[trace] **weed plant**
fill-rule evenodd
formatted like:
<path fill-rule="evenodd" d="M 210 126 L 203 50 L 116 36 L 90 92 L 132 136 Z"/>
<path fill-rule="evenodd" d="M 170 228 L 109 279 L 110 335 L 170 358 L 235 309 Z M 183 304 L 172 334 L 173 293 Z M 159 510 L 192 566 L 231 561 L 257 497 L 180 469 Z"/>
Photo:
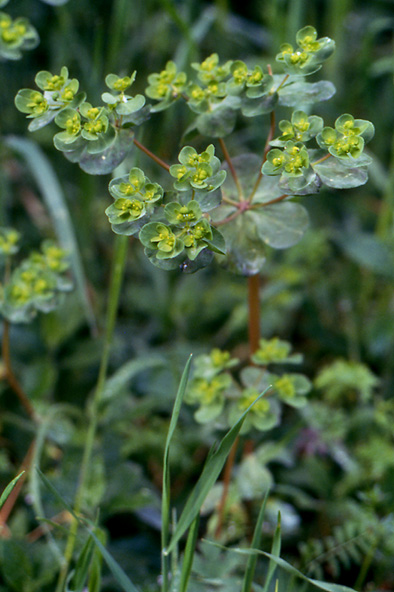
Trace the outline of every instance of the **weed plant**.
<path fill-rule="evenodd" d="M 392 177 L 386 155 L 393 141 L 382 129 L 393 119 L 385 98 L 393 96 L 386 77 L 393 65 L 386 53 L 393 27 L 381 2 L 374 13 L 366 4 L 333 2 L 318 16 L 317 5 L 296 0 L 286 5 L 287 19 L 278 19 L 285 2 L 265 3 L 260 12 L 267 29 L 231 12 L 225 2 L 206 5 L 146 2 L 146 6 L 115 0 L 108 25 L 103 6 L 63 1 L 23 2 L 18 7 L 1 0 L 0 53 L 9 88 L 4 94 L 0 218 L 2 353 L 0 472 L 4 486 L 0 501 L 0 591 L 198 590 L 304 590 L 312 587 L 329 591 L 393 589 L 393 518 L 392 291 Z M 370 152 L 366 146 L 376 131 L 368 115 L 382 131 Z M 27 115 L 30 137 L 24 136 L 20 113 Z M 309 21 L 328 31 L 321 38 Z M 95 43 L 91 42 L 91 19 L 96 23 Z M 377 80 L 380 95 L 374 95 L 371 80 Z M 378 209 L 374 191 L 383 197 Z"/>

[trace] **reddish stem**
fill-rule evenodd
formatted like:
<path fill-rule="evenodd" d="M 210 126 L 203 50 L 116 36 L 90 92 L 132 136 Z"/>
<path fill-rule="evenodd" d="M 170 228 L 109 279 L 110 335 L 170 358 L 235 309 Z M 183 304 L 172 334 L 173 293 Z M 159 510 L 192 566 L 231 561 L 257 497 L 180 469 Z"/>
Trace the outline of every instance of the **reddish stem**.
<path fill-rule="evenodd" d="M 238 176 L 233 164 L 229 153 L 227 149 L 227 147 L 223 139 L 219 137 L 219 142 L 225 159 L 228 165 L 239 195 L 241 201 L 243 198 L 243 191 L 241 185 L 239 181 Z"/>
<path fill-rule="evenodd" d="M 238 445 L 239 439 L 238 435 L 232 446 L 226 461 L 223 477 L 223 489 L 221 498 L 219 503 L 218 510 L 218 521 L 217 526 L 215 532 L 215 538 L 219 539 L 222 531 L 224 515 L 226 500 L 227 500 L 233 466 L 234 466 L 235 457 Z"/>
<path fill-rule="evenodd" d="M 259 346 L 260 334 L 260 299 L 259 295 L 260 281 L 259 273 L 248 277 L 248 298 L 249 320 L 249 341 L 250 353 L 251 355 L 256 352 Z"/>
<path fill-rule="evenodd" d="M 170 166 L 157 156 L 137 140 L 134 137 L 133 141 L 136 146 L 148 156 L 163 168 L 169 172 Z"/>
<path fill-rule="evenodd" d="M 9 344 L 9 323 L 5 319 L 3 329 L 2 352 L 3 361 L 5 366 L 5 376 L 10 386 L 17 396 L 20 402 L 31 419 L 37 421 L 36 413 L 23 389 L 19 383 L 12 369 Z"/>

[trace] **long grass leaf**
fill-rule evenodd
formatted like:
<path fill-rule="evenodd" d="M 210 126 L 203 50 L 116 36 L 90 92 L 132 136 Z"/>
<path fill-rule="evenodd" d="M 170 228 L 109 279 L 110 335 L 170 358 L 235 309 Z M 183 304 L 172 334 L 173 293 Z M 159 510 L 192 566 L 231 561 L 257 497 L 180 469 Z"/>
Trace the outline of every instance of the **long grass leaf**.
<path fill-rule="evenodd" d="M 161 539 L 162 549 L 162 568 L 163 588 L 164 592 L 168 586 L 169 564 L 167 555 L 164 551 L 168 543 L 170 527 L 170 476 L 169 457 L 171 441 L 178 421 L 180 411 L 186 388 L 190 370 L 191 360 L 190 356 L 185 366 L 178 389 L 173 408 L 165 445 L 163 463 L 162 507 L 161 509 L 162 525 Z"/>
<path fill-rule="evenodd" d="M 26 471 L 22 471 L 19 475 L 12 480 L 6 487 L 2 493 L 0 497 L 0 509 L 4 504 L 7 499 L 14 488 L 16 484 L 25 472 Z"/>
<path fill-rule="evenodd" d="M 272 556 L 276 557 L 280 557 L 281 543 L 281 521 L 280 514 L 279 512 L 277 526 L 274 534 L 271 551 Z M 276 570 L 277 566 L 276 562 L 274 560 L 270 560 L 267 574 L 263 592 L 267 592 L 269 588 L 271 581 Z"/>
<path fill-rule="evenodd" d="M 132 582 L 120 566 L 93 532 L 89 530 L 90 534 L 101 553 L 105 562 L 112 573 L 114 577 L 125 592 L 140 592 Z"/>
<path fill-rule="evenodd" d="M 267 501 L 269 492 L 267 491 L 260 509 L 259 514 L 257 519 L 251 544 L 252 548 L 259 548 L 261 540 L 262 532 L 262 527 L 264 519 L 266 506 Z M 257 555 L 250 555 L 247 562 L 243 583 L 242 592 L 250 592 L 257 562 Z"/>
<path fill-rule="evenodd" d="M 164 358 L 156 356 L 151 356 L 140 358 L 127 362 L 116 371 L 111 377 L 106 380 L 101 396 L 101 400 L 107 400 L 113 397 L 117 393 L 136 375 L 141 372 L 154 367 L 164 365 Z"/>
<path fill-rule="evenodd" d="M 183 559 L 180 579 L 178 588 L 178 592 L 187 592 L 187 588 L 193 563 L 195 552 L 195 548 L 198 534 L 199 520 L 199 515 L 197 515 L 190 527 L 185 548 Z"/>
<path fill-rule="evenodd" d="M 281 568 L 294 577 L 301 579 L 318 588 L 330 592 L 355 592 L 355 590 L 346 586 L 312 579 L 306 576 L 283 559 L 272 554 L 256 549 L 251 548 L 247 549 L 235 548 L 229 548 L 212 541 L 206 540 L 207 543 L 229 552 L 234 552 L 245 555 L 251 555 L 255 554 L 264 556 L 277 564 Z"/>
<path fill-rule="evenodd" d="M 79 520 L 77 516 L 70 505 L 50 482 L 46 476 L 42 472 L 37 466 L 36 471 L 46 487 L 52 494 L 62 507 L 68 511 L 76 520 Z"/>
<path fill-rule="evenodd" d="M 186 503 L 168 547 L 166 551 L 170 553 L 176 544 L 196 517 L 207 495 L 216 481 L 223 467 L 227 457 L 248 413 L 253 406 L 265 393 L 269 389 L 266 389 L 248 408 L 222 439 L 215 451 L 211 453 L 197 482 Z"/>
<path fill-rule="evenodd" d="M 37 468 L 37 472 L 47 488 L 48 488 L 61 505 L 70 512 L 71 515 L 83 526 L 87 529 L 95 544 L 97 546 L 101 553 L 105 562 L 115 578 L 125 592 L 139 592 L 123 570 L 112 556 L 107 550 L 95 534 L 87 524 L 88 521 L 82 519 L 75 514 L 71 507 L 52 484 L 49 481 L 43 473 Z"/>
<path fill-rule="evenodd" d="M 93 311 L 88 296 L 87 284 L 79 248 L 63 190 L 50 162 L 37 144 L 29 139 L 9 135 L 5 140 L 6 145 L 20 155 L 25 161 L 38 187 L 52 219 L 60 245 L 68 251 L 71 267 L 75 280 L 77 292 L 83 306 L 86 318 L 92 332 L 96 333 L 96 323 Z"/>

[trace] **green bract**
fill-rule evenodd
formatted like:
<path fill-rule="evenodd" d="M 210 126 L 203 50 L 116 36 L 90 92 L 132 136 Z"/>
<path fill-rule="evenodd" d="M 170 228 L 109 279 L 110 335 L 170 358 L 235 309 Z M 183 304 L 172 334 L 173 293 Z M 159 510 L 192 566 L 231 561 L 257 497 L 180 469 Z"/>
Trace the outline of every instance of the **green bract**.
<path fill-rule="evenodd" d="M 199 80 L 207 85 L 212 82 L 216 82 L 217 83 L 225 79 L 228 75 L 232 64 L 231 60 L 227 61 L 224 65 L 219 65 L 219 58 L 218 54 L 214 53 L 208 57 L 201 63 L 191 63 L 192 68 L 198 72 L 198 76 Z"/>
<path fill-rule="evenodd" d="M 154 205 L 163 197 L 163 189 L 159 184 L 150 182 L 141 169 L 135 167 L 131 169 L 129 175 L 111 180 L 109 187 L 109 191 L 115 199 L 115 203 L 105 210 L 114 231 L 120 234 L 134 234 L 140 230 L 141 224 L 134 225 L 133 223 L 144 218 L 144 223 L 147 221 L 145 217 L 154 213 Z"/>
<path fill-rule="evenodd" d="M 294 142 L 290 140 L 286 142 L 283 150 L 277 149 L 270 150 L 267 155 L 267 159 L 262 168 L 262 172 L 267 175 L 281 175 L 285 177 L 305 177 L 305 174 L 309 167 L 309 159 L 308 152 L 305 146 L 302 142 Z"/>
<path fill-rule="evenodd" d="M 15 254 L 19 251 L 18 243 L 20 239 L 20 233 L 11 228 L 0 227 L 0 255 L 7 257 Z"/>
<path fill-rule="evenodd" d="M 140 231 L 139 236 L 141 243 L 146 247 L 155 251 L 157 259 L 172 259 L 181 253 L 184 249 L 184 244 L 181 239 L 177 238 L 170 227 L 162 223 L 151 222 L 145 225 Z"/>
<path fill-rule="evenodd" d="M 270 142 L 272 146 L 285 146 L 286 142 L 290 140 L 298 142 L 307 142 L 318 134 L 323 129 L 323 118 L 316 116 L 308 116 L 304 111 L 298 110 L 293 112 L 291 119 L 291 121 L 283 120 L 279 122 L 279 129 L 283 132 L 281 136 L 275 140 Z"/>
<path fill-rule="evenodd" d="M 289 342 L 283 341 L 276 337 L 269 340 L 261 339 L 259 342 L 259 348 L 252 356 L 252 360 L 255 364 L 262 365 L 266 365 L 274 363 L 300 363 L 302 360 L 302 356 L 298 354 L 294 354 L 290 355 L 291 349 L 291 345 Z"/>
<path fill-rule="evenodd" d="M 172 104 L 175 100 L 179 98 L 181 94 L 185 89 L 187 84 L 187 75 L 183 72 L 177 72 L 176 64 L 172 61 L 167 62 L 165 70 L 164 70 L 157 74 L 152 74 L 148 76 L 149 85 L 146 89 L 145 92 L 148 97 L 160 101 L 157 105 L 152 108 L 152 111 L 159 111 L 165 109 Z"/>
<path fill-rule="evenodd" d="M 335 129 L 326 126 L 317 136 L 316 140 L 321 148 L 328 150 L 329 153 L 338 158 L 348 161 L 353 164 L 353 160 L 359 159 L 362 155 L 365 142 L 368 142 L 374 136 L 374 127 L 371 122 L 364 120 L 355 120 L 353 116 L 349 114 L 344 114 L 335 120 Z"/>
<path fill-rule="evenodd" d="M 29 322 L 39 312 L 49 312 L 58 306 L 60 293 L 71 289 L 72 285 L 68 278 L 63 275 L 69 266 L 66 257 L 66 253 L 51 241 L 44 241 L 40 252 L 34 252 L 13 271 L 10 278 L 1 291 L 0 302 L 0 310 L 4 317 L 13 322 Z"/>
<path fill-rule="evenodd" d="M 292 45 L 285 43 L 280 48 L 280 53 L 276 55 L 276 60 L 282 64 L 285 71 L 290 74 L 308 75 L 313 73 L 320 69 L 322 62 L 326 60 L 333 52 L 335 48 L 335 44 L 333 40 L 327 37 L 317 39 L 317 33 L 314 27 L 308 26 L 300 30 L 296 36 L 298 46 L 295 50 Z"/>
<path fill-rule="evenodd" d="M 114 74 L 109 74 L 105 80 L 107 86 L 116 93 L 115 95 L 107 92 L 102 94 L 102 99 L 108 106 L 109 110 L 115 110 L 118 115 L 129 115 L 138 111 L 145 105 L 145 97 L 142 95 L 137 95 L 134 97 L 127 95 L 124 92 L 127 88 L 131 86 L 134 81 L 136 76 L 136 72 L 132 73 L 131 77 L 127 76 L 122 78 Z"/>
<path fill-rule="evenodd" d="M 305 395 L 311 390 L 311 383 L 307 377 L 301 374 L 291 373 L 293 374 L 284 374 L 279 377 L 271 374 L 272 386 L 279 399 L 291 406 L 296 407 L 303 407 L 306 403 L 306 399 Z"/>
<path fill-rule="evenodd" d="M 249 412 L 239 433 L 247 433 L 253 428 L 262 431 L 270 430 L 279 424 L 280 416 L 280 407 L 277 401 L 271 398 L 265 397 L 261 397 L 254 405 Z M 229 412 L 229 424 L 233 425 L 237 419 L 259 396 L 262 393 L 253 387 L 247 387 L 242 392 L 237 401 L 231 405 Z"/>
<path fill-rule="evenodd" d="M 215 149 L 212 143 L 205 151 L 200 154 L 193 148 L 189 146 L 185 146 L 181 151 L 178 158 L 181 165 L 171 165 L 170 170 L 171 176 L 175 177 L 174 188 L 180 191 L 186 191 L 190 189 L 207 192 L 215 191 L 223 182 L 226 176 L 225 171 L 220 171 L 220 162 L 218 158 L 214 156 Z"/>
<path fill-rule="evenodd" d="M 39 42 L 39 37 L 36 30 L 26 18 L 18 17 L 14 20 L 6 13 L 0 12 L 0 58 L 15 60 L 22 58 L 22 51 L 35 48 Z"/>

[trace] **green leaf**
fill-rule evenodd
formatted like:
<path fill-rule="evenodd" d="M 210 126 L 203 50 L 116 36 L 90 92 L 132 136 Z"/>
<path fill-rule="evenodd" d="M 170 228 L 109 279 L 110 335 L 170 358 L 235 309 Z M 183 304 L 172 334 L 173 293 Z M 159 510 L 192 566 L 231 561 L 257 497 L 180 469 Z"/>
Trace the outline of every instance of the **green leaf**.
<path fill-rule="evenodd" d="M 309 219 L 308 214 L 305 208 L 299 204 L 291 202 L 281 202 L 283 203 L 274 204 L 263 207 L 248 213 L 256 227 L 258 236 L 268 245 L 274 248 L 281 249 L 287 248 L 294 245 L 300 241 L 309 224 Z"/>
<path fill-rule="evenodd" d="M 254 117 L 263 114 L 269 113 L 273 111 L 278 101 L 278 93 L 267 94 L 260 98 L 252 99 L 247 97 L 242 99 L 241 107 L 241 111 L 244 116 L 249 117 Z"/>
<path fill-rule="evenodd" d="M 105 150 L 97 154 L 89 154 L 86 148 L 79 160 L 79 165 L 84 171 L 90 174 L 104 175 L 112 172 L 115 168 L 120 165 L 133 148 L 133 134 L 132 130 L 120 130 L 117 134 L 115 141 Z M 66 152 L 66 157 L 68 157 Z"/>
<path fill-rule="evenodd" d="M 94 532 L 88 529 L 91 537 L 93 538 L 94 542 L 102 554 L 103 558 L 114 577 L 121 587 L 124 592 L 140 592 L 132 582 L 120 566 L 112 556 L 101 542 Z"/>
<path fill-rule="evenodd" d="M 12 480 L 6 487 L 2 493 L 0 497 L 0 509 L 4 504 L 7 499 L 19 480 L 23 475 L 26 471 L 22 471 L 19 475 Z"/>
<path fill-rule="evenodd" d="M 196 126 L 200 134 L 207 137 L 220 138 L 229 134 L 234 130 L 236 119 L 236 111 L 230 106 L 223 101 L 223 103 L 217 105 L 212 111 L 199 115 L 196 120 Z"/>
<path fill-rule="evenodd" d="M 301 81 L 296 81 L 285 85 L 279 89 L 279 103 L 280 105 L 292 107 L 301 105 L 306 105 L 330 99 L 336 92 L 335 86 L 329 81 L 320 81 L 312 83 L 309 83 Z"/>
<path fill-rule="evenodd" d="M 368 176 L 367 168 L 365 166 L 352 168 L 335 157 L 332 157 L 320 163 L 316 164 L 311 163 L 312 168 L 319 176 L 324 184 L 329 187 L 341 189 L 357 187 L 366 183 Z"/>
<path fill-rule="evenodd" d="M 33 565 L 23 544 L 21 541 L 2 539 L 0 542 L 0 561 L 2 576 L 9 587 L 16 592 L 30 592 L 32 588 L 33 572 Z"/>
<path fill-rule="evenodd" d="M 253 555 L 255 554 L 264 556 L 276 563 L 281 568 L 293 576 L 303 580 L 314 586 L 327 592 L 355 592 L 354 589 L 345 586 L 312 579 L 306 576 L 283 559 L 272 554 L 253 548 L 248 549 L 234 548 L 227 548 L 214 542 L 205 540 L 205 542 L 226 551 L 249 555 Z"/>
<path fill-rule="evenodd" d="M 245 411 L 220 442 L 216 449 L 212 448 L 202 472 L 186 503 L 182 513 L 176 525 L 167 549 L 165 551 L 167 555 L 174 549 L 177 543 L 198 514 L 203 503 L 206 497 L 219 476 L 231 448 L 235 441 L 247 415 L 254 405 L 265 394 L 265 390 Z"/>
<path fill-rule="evenodd" d="M 257 518 L 254 530 L 253 537 L 251 544 L 251 548 L 259 548 L 263 530 L 263 525 L 265 514 L 266 505 L 268 497 L 268 491 L 267 491 L 264 498 L 263 502 L 260 508 L 258 518 Z M 257 554 L 255 555 L 249 555 L 247 563 L 245 570 L 244 580 L 243 581 L 242 592 L 250 592 L 252 586 L 254 574 L 257 562 Z"/>

